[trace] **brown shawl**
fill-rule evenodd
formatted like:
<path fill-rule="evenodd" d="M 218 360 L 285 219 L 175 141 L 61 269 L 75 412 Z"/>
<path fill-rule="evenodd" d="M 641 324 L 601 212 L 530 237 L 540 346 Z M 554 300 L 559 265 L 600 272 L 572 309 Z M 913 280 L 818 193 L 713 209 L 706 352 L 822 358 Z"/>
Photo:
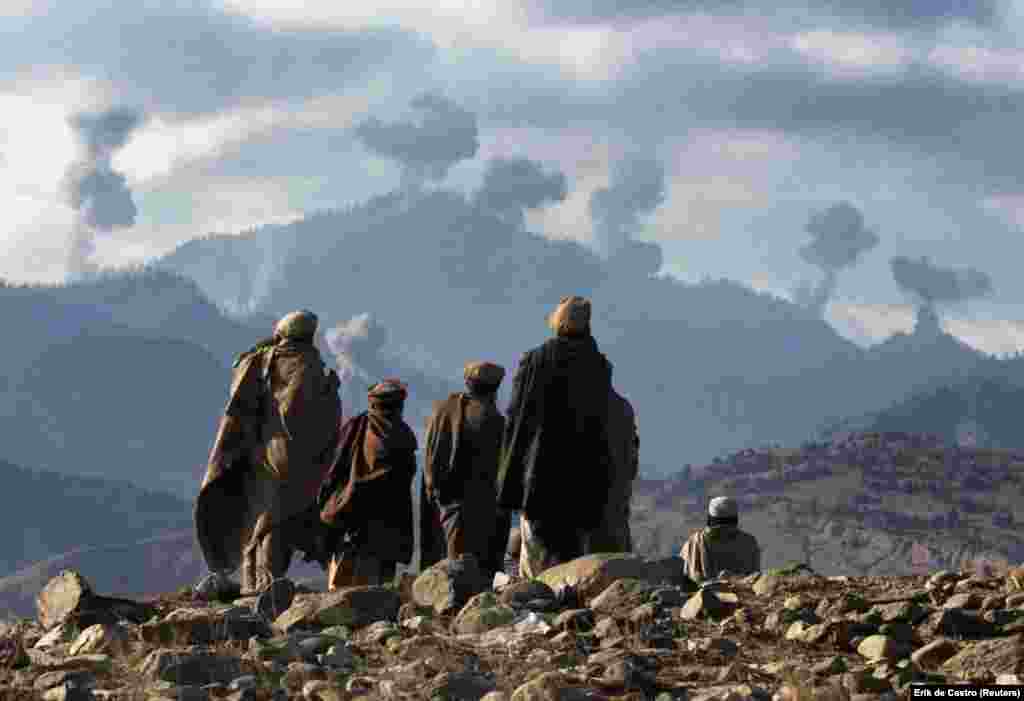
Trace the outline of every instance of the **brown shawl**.
<path fill-rule="evenodd" d="M 683 547 L 680 556 L 686 561 L 687 575 L 696 582 L 717 578 L 723 570 L 736 575 L 748 575 L 760 570 L 761 552 L 755 537 L 735 526 L 716 526 L 704 528 L 692 534 Z"/>
<path fill-rule="evenodd" d="M 235 570 L 241 562 L 241 553 L 254 525 L 246 499 L 248 480 L 276 477 L 281 485 L 283 507 L 271 527 L 298 515 L 312 503 L 335 442 L 341 414 L 337 376 L 332 372 L 326 373 L 318 351 L 312 344 L 286 341 L 243 354 L 235 365 L 228 402 L 219 425 L 195 507 L 195 520 L 197 539 L 209 567 L 213 571 Z"/>
<path fill-rule="evenodd" d="M 415 475 L 417 442 L 415 435 L 397 412 L 371 410 L 348 419 L 342 428 L 335 458 L 321 486 L 318 499 L 321 521 L 340 533 L 347 534 L 360 546 L 362 551 L 389 560 L 407 562 L 411 559 L 413 543 L 412 497 L 411 492 L 412 480 Z"/>
<path fill-rule="evenodd" d="M 454 393 L 447 400 L 435 402 L 433 414 L 428 418 L 426 427 L 424 465 L 420 488 L 419 549 L 419 566 L 421 570 L 445 558 L 447 552 L 440 511 L 435 500 L 431 498 L 454 469 L 460 434 L 464 417 L 465 399 L 463 393 Z"/>

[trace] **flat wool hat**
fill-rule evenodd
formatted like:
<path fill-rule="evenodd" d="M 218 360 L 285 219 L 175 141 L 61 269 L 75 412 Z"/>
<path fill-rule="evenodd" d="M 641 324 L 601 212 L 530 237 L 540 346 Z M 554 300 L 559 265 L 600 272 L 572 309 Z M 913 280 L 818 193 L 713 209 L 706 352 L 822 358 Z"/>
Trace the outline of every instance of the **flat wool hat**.
<path fill-rule="evenodd" d="M 736 501 L 729 497 L 716 497 L 709 502 L 708 509 L 708 516 L 715 518 L 738 518 L 738 509 Z"/>
<path fill-rule="evenodd" d="M 499 365 L 488 362 L 471 362 L 464 365 L 464 379 L 469 382 L 479 383 L 485 385 L 493 386 L 500 385 L 505 375 L 505 368 Z"/>
<path fill-rule="evenodd" d="M 407 389 L 406 385 L 396 378 L 389 378 L 370 387 L 368 391 L 368 398 L 385 401 L 389 401 L 404 400 L 407 396 Z"/>

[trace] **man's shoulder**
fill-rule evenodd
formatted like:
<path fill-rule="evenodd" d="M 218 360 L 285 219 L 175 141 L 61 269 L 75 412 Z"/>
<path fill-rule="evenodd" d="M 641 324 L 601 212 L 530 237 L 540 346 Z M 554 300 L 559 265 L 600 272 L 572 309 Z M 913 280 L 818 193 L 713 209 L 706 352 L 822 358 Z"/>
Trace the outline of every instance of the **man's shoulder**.
<path fill-rule="evenodd" d="M 749 544 L 758 545 L 758 541 L 756 537 L 751 533 L 745 530 L 738 530 L 738 537 L 743 540 Z"/>

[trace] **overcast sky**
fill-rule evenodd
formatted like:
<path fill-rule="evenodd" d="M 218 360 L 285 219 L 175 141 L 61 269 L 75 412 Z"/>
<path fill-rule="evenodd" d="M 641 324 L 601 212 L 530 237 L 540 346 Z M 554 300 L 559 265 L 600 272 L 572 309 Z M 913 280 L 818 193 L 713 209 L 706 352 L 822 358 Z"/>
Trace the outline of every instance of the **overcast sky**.
<path fill-rule="evenodd" d="M 429 90 L 477 115 L 480 145 L 477 157 L 452 167 L 444 184 L 468 190 L 479 184 L 487 157 L 524 156 L 567 175 L 568 199 L 527 216 L 532 228 L 549 236 L 592 240 L 588 202 L 592 191 L 607 186 L 615 163 L 630 153 L 660 159 L 668 180 L 662 204 L 645 219 L 643 238 L 664 245 L 665 272 L 690 280 L 724 276 L 788 297 L 800 283 L 818 283 L 822 273 L 800 256 L 810 215 L 842 200 L 854 204 L 880 243 L 839 274 L 828 316 L 842 333 L 864 342 L 912 325 L 910 302 L 893 281 L 889 258 L 926 256 L 938 266 L 971 266 L 991 276 L 992 295 L 944 309 L 945 327 L 973 345 L 995 353 L 1024 348 L 1024 175 L 1019 131 L 1024 113 L 1024 0 L 806 0 L 415 0 L 351 3 L 329 0 L 6 0 L 0 7 L 0 197 L 0 275 L 15 280 L 50 281 L 63 279 L 88 193 L 132 197 L 96 236 L 91 260 L 107 265 L 143 261 L 199 234 L 237 231 L 360 200 L 396 187 L 400 173 L 392 162 L 367 150 L 354 127 L 370 117 L 386 122 L 410 118 L 409 102 Z M 104 146 L 73 116 L 118 107 L 136 110 L 142 118 L 122 121 L 120 136 Z"/>

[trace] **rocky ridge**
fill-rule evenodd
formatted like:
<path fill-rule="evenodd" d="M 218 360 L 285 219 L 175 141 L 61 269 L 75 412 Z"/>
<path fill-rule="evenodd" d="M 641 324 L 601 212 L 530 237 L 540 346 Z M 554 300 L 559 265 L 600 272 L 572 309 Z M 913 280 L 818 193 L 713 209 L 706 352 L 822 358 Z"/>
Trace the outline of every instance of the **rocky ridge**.
<path fill-rule="evenodd" d="M 632 555 L 592 555 L 552 568 L 533 581 L 499 575 L 490 587 L 471 560 L 446 561 L 388 587 L 355 587 L 328 593 L 284 586 L 272 607 L 256 599 L 210 600 L 190 590 L 144 602 L 98 596 L 79 572 L 63 571 L 38 594 L 36 619 L 19 621 L 0 630 L 0 699 L 198 699 L 331 701 L 356 698 L 530 700 L 639 699 L 708 701 L 891 698 L 918 683 L 1019 683 L 1024 675 L 1024 567 L 1003 574 L 944 571 L 909 577 L 825 577 L 801 567 L 711 581 L 699 587 L 683 575 L 678 559 L 646 559 Z"/>

